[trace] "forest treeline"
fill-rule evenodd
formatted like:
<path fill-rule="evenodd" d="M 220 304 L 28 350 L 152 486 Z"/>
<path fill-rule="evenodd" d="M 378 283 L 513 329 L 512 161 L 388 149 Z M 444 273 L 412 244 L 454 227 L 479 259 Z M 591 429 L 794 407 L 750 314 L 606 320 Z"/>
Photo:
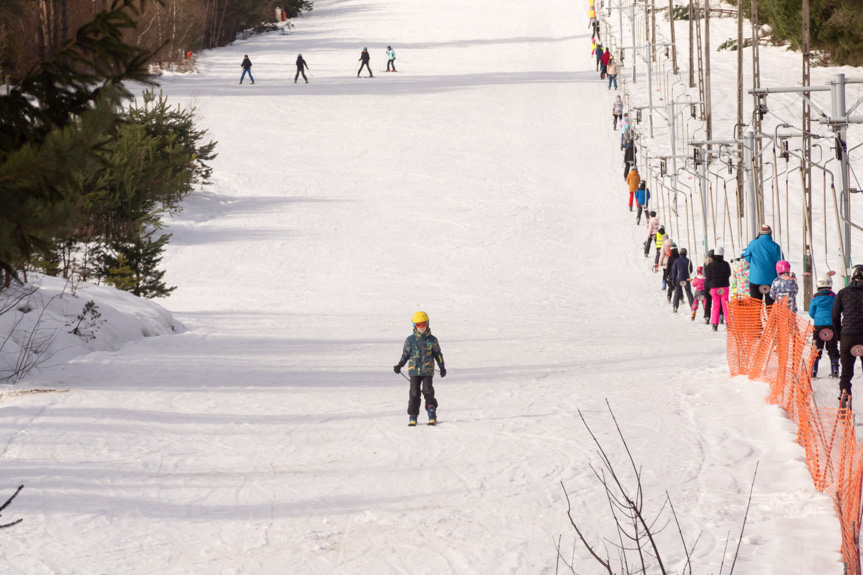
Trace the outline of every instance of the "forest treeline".
<path fill-rule="evenodd" d="M 815 54 L 817 63 L 821 65 L 842 65 L 859 66 L 863 65 L 863 2 L 859 0 L 810 0 L 810 48 Z M 758 24 L 769 26 L 770 30 L 769 39 L 777 44 L 788 43 L 792 49 L 800 51 L 802 44 L 802 0 L 758 0 Z M 743 9 L 746 19 L 751 17 L 751 2 L 743 0 Z M 730 4 L 737 6 L 737 0 L 729 0 Z"/>
<path fill-rule="evenodd" d="M 282 8 L 290 19 L 314 8 L 311 0 L 163 0 L 147 2 L 136 16 L 136 27 L 122 29 L 122 37 L 125 42 L 151 53 L 151 63 L 164 64 L 181 61 L 187 52 L 226 45 L 235 39 L 239 32 L 274 20 L 276 7 Z M 77 29 L 94 18 L 100 12 L 112 10 L 112 0 L 2 0 L 0 12 L 0 79 L 14 83 L 22 78 L 25 72 L 36 63 L 45 61 L 71 39 Z"/>

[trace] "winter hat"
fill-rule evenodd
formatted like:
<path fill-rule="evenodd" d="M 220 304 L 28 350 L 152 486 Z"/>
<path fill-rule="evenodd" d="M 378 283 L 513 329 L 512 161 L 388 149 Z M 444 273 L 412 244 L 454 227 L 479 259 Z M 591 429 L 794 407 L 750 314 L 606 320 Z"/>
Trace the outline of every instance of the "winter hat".
<path fill-rule="evenodd" d="M 639 189 L 645 189 L 646 185 L 644 181 L 641 181 L 639 185 Z"/>
<path fill-rule="evenodd" d="M 760 229 L 760 233 L 763 234 L 768 234 L 766 235 L 772 234 L 772 230 L 770 226 L 766 224 L 762 224 Z"/>
<path fill-rule="evenodd" d="M 718 246 L 715 250 L 714 252 L 716 256 L 724 256 L 724 247 L 722 246 Z"/>
<path fill-rule="evenodd" d="M 702 274 L 703 272 L 703 266 L 699 266 L 698 268 L 697 266 L 697 274 Z"/>
<path fill-rule="evenodd" d="M 365 51 L 369 48 L 366 47 L 364 47 L 363 50 Z"/>

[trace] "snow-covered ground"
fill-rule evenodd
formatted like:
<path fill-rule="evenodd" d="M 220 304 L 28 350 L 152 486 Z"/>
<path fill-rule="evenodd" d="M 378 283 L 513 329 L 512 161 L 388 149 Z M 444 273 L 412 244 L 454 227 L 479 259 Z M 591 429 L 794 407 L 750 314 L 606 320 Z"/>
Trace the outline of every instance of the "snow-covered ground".
<path fill-rule="evenodd" d="M 163 302 L 188 331 L 95 352 L 37 374 L 17 387 L 67 391 L 7 396 L 0 405 L 0 488 L 26 487 L 2 518 L 25 520 L 2 535 L 0 571 L 25 574 L 554 573 L 557 537 L 568 552 L 573 542 L 561 480 L 569 492 L 575 515 L 592 538 L 612 536 L 605 497 L 588 467 L 596 452 L 578 416 L 580 410 L 623 467 L 605 400 L 612 406 L 636 460 L 643 466 L 647 511 L 657 513 L 668 490 L 690 545 L 701 534 L 693 557 L 699 572 L 716 572 L 736 543 L 756 462 L 760 465 L 737 569 L 739 573 L 840 574 L 839 531 L 831 500 L 814 490 L 793 425 L 776 407 L 765 405 L 766 386 L 726 375 L 724 336 L 669 310 L 639 252 L 644 229 L 633 226 L 620 173 L 618 144 L 610 126 L 611 94 L 601 86 L 587 53 L 586 6 L 557 0 L 407 2 L 392 0 L 317 0 L 314 12 L 296 22 L 295 34 L 261 36 L 201 55 L 197 74 L 165 77 L 162 88 L 174 102 L 193 103 L 219 146 L 213 186 L 191 197 L 172 224 L 166 281 L 180 287 Z M 446 358 L 448 376 L 436 380 L 440 426 L 407 428 L 407 382 L 392 372 L 416 309 L 427 311 Z M 671 525 L 662 536 L 667 566 L 680 572 L 686 560 Z M 308 85 L 292 82 L 296 53 L 303 52 L 313 74 Z M 369 46 L 375 79 L 355 78 L 362 47 Z M 243 54 L 251 56 L 256 85 L 238 85 Z M 399 74 L 385 74 L 384 48 L 397 50 Z M 598 572 L 578 545 L 578 572 Z"/>

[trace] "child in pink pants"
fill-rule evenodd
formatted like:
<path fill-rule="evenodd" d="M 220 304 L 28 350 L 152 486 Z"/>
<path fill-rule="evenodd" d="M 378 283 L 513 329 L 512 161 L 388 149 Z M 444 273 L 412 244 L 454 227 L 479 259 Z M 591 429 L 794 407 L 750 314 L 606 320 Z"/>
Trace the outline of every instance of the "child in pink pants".
<path fill-rule="evenodd" d="M 697 269 L 696 277 L 692 281 L 692 285 L 695 290 L 694 299 L 691 309 L 692 311 L 691 316 L 691 320 L 694 321 L 700 305 L 706 312 L 706 297 L 708 297 L 704 292 L 704 284 L 705 280 L 703 274 L 703 267 L 699 266 Z"/>

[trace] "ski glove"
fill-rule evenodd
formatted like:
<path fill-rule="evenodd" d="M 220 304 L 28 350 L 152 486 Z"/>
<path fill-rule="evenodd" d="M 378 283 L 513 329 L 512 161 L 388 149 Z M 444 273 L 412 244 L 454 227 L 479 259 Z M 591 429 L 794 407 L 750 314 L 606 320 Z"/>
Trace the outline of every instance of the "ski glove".
<path fill-rule="evenodd" d="M 395 374 L 400 374 L 401 367 L 398 365 L 394 365 L 393 368 Z"/>
<path fill-rule="evenodd" d="M 446 368 L 440 368 L 440 375 L 442 378 L 446 376 L 447 370 L 446 372 Z"/>

